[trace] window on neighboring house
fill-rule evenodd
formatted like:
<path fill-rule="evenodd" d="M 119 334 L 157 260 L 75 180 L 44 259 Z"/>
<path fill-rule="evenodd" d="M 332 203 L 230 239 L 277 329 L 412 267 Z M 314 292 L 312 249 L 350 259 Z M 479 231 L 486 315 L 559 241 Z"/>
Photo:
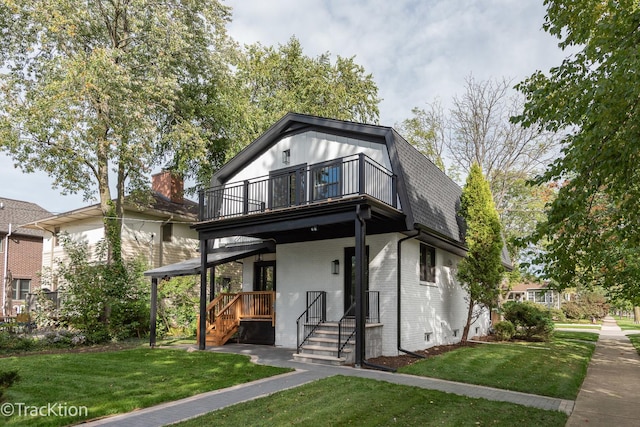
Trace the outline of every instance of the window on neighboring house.
<path fill-rule="evenodd" d="M 0 253 L 4 252 L 4 246 L 5 236 L 2 236 L 0 239 Z"/>
<path fill-rule="evenodd" d="M 27 295 L 30 291 L 30 286 L 31 280 L 27 279 L 14 279 L 12 284 L 13 288 L 13 300 L 26 300 Z"/>
<path fill-rule="evenodd" d="M 170 242 L 172 241 L 173 227 L 173 223 L 167 223 L 162 226 L 162 241 L 165 242 Z"/>
<path fill-rule="evenodd" d="M 60 245 L 59 236 L 60 238 L 60 227 L 55 227 L 54 229 L 53 238 L 54 242 L 54 246 L 57 247 Z"/>
<path fill-rule="evenodd" d="M 435 248 L 429 246 L 421 243 L 420 246 L 420 282 L 426 282 L 435 283 Z"/>
<path fill-rule="evenodd" d="M 313 191 L 312 198 L 314 200 L 319 200 L 338 197 L 341 195 L 341 163 L 339 162 L 312 168 L 311 172 L 312 186 Z"/>

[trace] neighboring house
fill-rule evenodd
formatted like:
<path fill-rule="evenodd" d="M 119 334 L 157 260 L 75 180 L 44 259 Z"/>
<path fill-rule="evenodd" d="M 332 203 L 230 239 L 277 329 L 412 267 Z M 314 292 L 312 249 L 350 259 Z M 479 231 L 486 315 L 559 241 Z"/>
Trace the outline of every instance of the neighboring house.
<path fill-rule="evenodd" d="M 197 218 L 198 204 L 183 197 L 183 180 L 166 171 L 152 176 L 152 202 L 144 205 L 133 204 L 129 198 L 125 198 L 125 208 L 122 232 L 122 251 L 125 258 L 140 257 L 152 267 L 156 267 L 177 262 L 197 256 L 198 244 L 197 233 L 190 227 Z M 104 239 L 104 229 L 101 210 L 99 204 L 89 206 L 41 219 L 30 223 L 28 227 L 44 232 L 44 240 L 42 250 L 43 269 L 51 271 L 52 282 L 50 291 L 55 291 L 57 287 L 55 272 L 57 268 L 57 260 L 65 260 L 65 254 L 61 236 L 66 235 L 73 240 L 87 242 L 94 258 L 96 245 Z"/>
<path fill-rule="evenodd" d="M 22 227 L 22 225 L 41 218 L 51 216 L 50 212 L 33 203 L 0 197 L 0 266 L 2 297 L 2 316 L 13 316 L 22 311 L 25 305 L 28 293 L 40 286 L 40 274 L 42 263 L 42 252 L 43 232 Z"/>
<path fill-rule="evenodd" d="M 200 349 L 206 344 L 221 345 L 237 331 L 241 341 L 267 343 L 298 350 L 296 357 L 340 363 L 366 363 L 366 358 L 396 355 L 460 341 L 467 314 L 466 294 L 455 279 L 456 265 L 466 254 L 463 219 L 458 216 L 461 188 L 391 128 L 289 113 L 214 174 L 211 187 L 200 192 L 200 221 L 193 227 L 198 231 L 202 248 L 200 260 L 145 272 L 153 278 L 152 302 L 159 277 L 194 274 L 221 263 L 236 261 L 243 265 L 243 293 L 236 295 L 207 295 L 207 278 L 201 275 L 201 322 L 198 329 Z M 491 324 L 487 311 L 471 327 L 470 336 L 486 334 Z M 503 250 L 503 264 L 510 266 L 508 255 Z"/>
<path fill-rule="evenodd" d="M 560 309 L 563 302 L 571 300 L 571 293 L 564 293 L 560 294 L 557 290 L 549 289 L 547 283 L 525 282 L 514 285 L 507 293 L 505 297 L 505 301 L 530 301 L 547 306 L 547 307 Z"/>

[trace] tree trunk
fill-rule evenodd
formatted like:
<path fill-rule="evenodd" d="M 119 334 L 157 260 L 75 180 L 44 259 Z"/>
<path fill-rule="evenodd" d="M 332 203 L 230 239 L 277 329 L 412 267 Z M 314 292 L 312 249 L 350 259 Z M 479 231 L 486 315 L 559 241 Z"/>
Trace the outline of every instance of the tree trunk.
<path fill-rule="evenodd" d="M 473 300 L 470 299 L 469 304 L 468 313 L 466 323 L 463 329 L 463 333 L 462 335 L 461 342 L 465 342 L 468 340 L 468 336 L 471 324 L 472 317 L 473 313 L 473 308 L 475 304 Z"/>
<path fill-rule="evenodd" d="M 634 306 L 634 323 L 638 324 L 639 322 L 640 324 L 640 306 Z"/>

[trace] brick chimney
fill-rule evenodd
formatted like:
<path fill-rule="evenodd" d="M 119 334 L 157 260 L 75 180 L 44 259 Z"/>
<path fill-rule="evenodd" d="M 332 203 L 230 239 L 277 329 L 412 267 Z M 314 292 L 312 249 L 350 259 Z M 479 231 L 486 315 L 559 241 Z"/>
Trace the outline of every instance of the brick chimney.
<path fill-rule="evenodd" d="M 184 189 L 183 180 L 181 176 L 165 170 L 159 173 L 152 175 L 152 190 L 157 193 L 165 197 L 174 203 L 183 204 L 184 202 L 184 195 L 183 197 Z"/>

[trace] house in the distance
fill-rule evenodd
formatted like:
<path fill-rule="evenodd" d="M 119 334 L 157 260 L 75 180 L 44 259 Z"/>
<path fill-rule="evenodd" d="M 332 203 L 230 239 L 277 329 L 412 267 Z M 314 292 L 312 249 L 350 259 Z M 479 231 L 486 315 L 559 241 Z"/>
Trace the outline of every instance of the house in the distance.
<path fill-rule="evenodd" d="M 571 293 L 568 292 L 560 293 L 556 290 L 549 288 L 547 283 L 542 283 L 525 281 L 514 285 L 511 289 L 506 292 L 504 301 L 514 301 L 518 302 L 523 301 L 529 301 L 544 305 L 550 308 L 555 308 L 560 309 L 563 302 L 570 301 L 572 297 Z"/>
<path fill-rule="evenodd" d="M 2 301 L 2 316 L 14 316 L 23 310 L 28 294 L 40 286 L 40 274 L 42 262 L 43 231 L 22 227 L 22 225 L 52 215 L 48 211 L 33 203 L 0 197 L 0 265 Z"/>
<path fill-rule="evenodd" d="M 122 250 L 124 258 L 141 257 L 149 266 L 156 267 L 177 262 L 197 256 L 198 246 L 197 233 L 190 227 L 197 218 L 198 207 L 196 203 L 183 197 L 183 182 L 181 178 L 165 171 L 152 176 L 152 187 L 151 202 L 143 204 L 134 203 L 129 197 L 125 198 L 125 208 L 122 233 Z M 42 249 L 42 263 L 45 270 L 51 271 L 52 282 L 50 291 L 55 291 L 57 287 L 56 279 L 57 260 L 64 260 L 66 255 L 60 237 L 66 235 L 73 240 L 87 242 L 94 257 L 96 245 L 104 239 L 104 228 L 99 203 L 31 222 L 27 227 L 44 232 L 44 239 Z"/>
<path fill-rule="evenodd" d="M 194 228 L 198 231 L 201 247 L 200 262 L 160 268 L 146 273 L 156 281 L 164 275 L 194 274 L 224 262 L 239 261 L 244 269 L 242 293 L 213 295 L 202 274 L 199 345 L 221 345 L 235 334 L 241 341 L 267 343 L 296 350 L 296 358 L 335 363 L 366 363 L 367 357 L 392 356 L 459 341 L 467 318 L 467 295 L 455 279 L 456 265 L 467 254 L 462 217 L 457 216 L 462 189 L 391 128 L 289 113 L 215 173 L 210 187 L 200 191 L 200 218 Z M 491 322 L 487 311 L 471 327 L 470 336 L 486 334 Z M 504 266 L 511 264 L 505 251 Z"/>

